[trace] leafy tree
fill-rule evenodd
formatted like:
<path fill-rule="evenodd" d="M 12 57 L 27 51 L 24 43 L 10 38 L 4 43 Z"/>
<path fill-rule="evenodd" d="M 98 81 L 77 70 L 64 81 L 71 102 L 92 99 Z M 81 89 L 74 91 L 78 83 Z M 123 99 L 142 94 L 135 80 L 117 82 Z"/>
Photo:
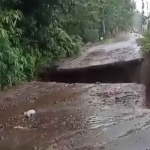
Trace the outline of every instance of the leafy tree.
<path fill-rule="evenodd" d="M 78 54 L 80 47 L 82 43 L 91 42 L 97 42 L 103 37 L 107 38 L 115 35 L 122 31 L 126 30 L 131 26 L 131 22 L 133 11 L 135 6 L 132 0 L 62 0 L 4 0 L 0 2 L 0 71 L 0 82 L 1 88 L 14 85 L 19 83 L 29 78 L 34 77 L 36 69 L 39 65 L 43 64 L 51 64 L 62 59 Z"/>

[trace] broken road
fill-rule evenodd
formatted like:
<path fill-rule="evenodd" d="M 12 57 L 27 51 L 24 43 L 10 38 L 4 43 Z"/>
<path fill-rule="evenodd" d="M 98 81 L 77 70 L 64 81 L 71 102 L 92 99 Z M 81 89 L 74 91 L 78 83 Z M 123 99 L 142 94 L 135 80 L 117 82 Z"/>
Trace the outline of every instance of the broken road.
<path fill-rule="evenodd" d="M 143 94 L 143 86 L 135 83 L 89 83 L 70 83 L 42 82 L 33 81 L 13 88 L 6 91 L 1 92 L 0 105 L 0 149 L 5 150 L 74 150 L 143 150 L 150 149 L 150 144 L 149 140 L 150 136 L 150 111 L 142 108 Z M 70 60 L 63 63 L 58 67 L 61 69 L 80 68 L 84 68 L 88 66 L 99 65 L 120 61 L 121 60 L 128 61 L 141 58 L 140 48 L 136 45 L 136 38 L 134 34 L 128 34 L 120 41 L 115 41 L 113 44 L 93 46 L 82 53 L 79 58 L 71 61 Z M 23 114 L 29 110 L 35 110 L 34 118 L 31 120 Z"/>

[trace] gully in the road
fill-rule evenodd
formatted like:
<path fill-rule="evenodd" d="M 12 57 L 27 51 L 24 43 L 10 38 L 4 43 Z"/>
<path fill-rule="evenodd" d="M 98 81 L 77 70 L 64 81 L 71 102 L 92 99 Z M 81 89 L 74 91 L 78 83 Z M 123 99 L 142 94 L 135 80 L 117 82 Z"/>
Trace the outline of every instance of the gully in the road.
<path fill-rule="evenodd" d="M 136 39 L 134 34 L 130 34 L 123 38 L 123 41 L 118 41 L 113 44 L 92 46 L 92 47 L 85 50 L 78 59 L 70 61 L 66 61 L 57 67 L 48 68 L 40 73 L 39 76 L 41 81 L 36 81 L 15 87 L 7 91 L 1 92 L 0 105 L 0 149 L 5 150 L 73 150 L 125 150 L 134 149 L 139 150 L 143 149 L 145 150 L 150 148 L 149 137 L 150 139 L 150 111 L 142 108 L 143 94 L 143 87 L 140 83 L 140 79 L 139 74 L 141 66 L 141 62 L 143 61 L 139 48 L 136 43 Z M 33 114 L 26 115 L 30 112 L 33 112 Z"/>

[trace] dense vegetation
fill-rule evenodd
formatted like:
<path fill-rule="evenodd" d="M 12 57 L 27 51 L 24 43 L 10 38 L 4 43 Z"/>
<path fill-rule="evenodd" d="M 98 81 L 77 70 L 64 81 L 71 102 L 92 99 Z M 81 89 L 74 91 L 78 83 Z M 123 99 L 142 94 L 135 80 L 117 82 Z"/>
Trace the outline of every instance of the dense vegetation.
<path fill-rule="evenodd" d="M 149 27 L 147 31 L 144 35 L 144 38 L 140 40 L 140 44 L 142 45 L 142 50 L 148 54 L 150 53 L 150 29 Z"/>
<path fill-rule="evenodd" d="M 4 0 L 0 2 L 0 84 L 1 88 L 3 88 L 14 85 L 26 80 L 28 78 L 34 77 L 35 69 L 38 66 L 42 64 L 51 64 L 61 59 L 72 56 L 77 54 L 82 43 L 99 41 L 102 36 L 105 38 L 113 36 L 121 31 L 126 31 L 131 24 L 131 21 L 134 5 L 130 0 L 62 0 Z"/>
<path fill-rule="evenodd" d="M 142 0 L 142 26 L 145 27 L 146 25 L 146 30 L 143 30 L 144 38 L 139 41 L 142 47 L 142 49 L 144 53 L 144 56 L 147 60 L 148 56 L 147 58 L 145 57 L 146 55 L 149 56 L 150 52 L 150 19 L 149 21 L 150 17 L 150 16 L 144 16 L 145 12 L 144 11 L 145 9 L 144 0 Z"/>

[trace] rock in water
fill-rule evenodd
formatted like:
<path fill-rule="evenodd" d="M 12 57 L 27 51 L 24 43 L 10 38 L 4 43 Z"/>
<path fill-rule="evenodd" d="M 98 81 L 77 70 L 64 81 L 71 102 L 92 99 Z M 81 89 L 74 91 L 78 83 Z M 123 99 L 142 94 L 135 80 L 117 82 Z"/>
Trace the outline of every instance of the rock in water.
<path fill-rule="evenodd" d="M 24 115 L 29 118 L 36 114 L 36 111 L 34 110 L 30 110 L 26 112 L 24 112 Z"/>

